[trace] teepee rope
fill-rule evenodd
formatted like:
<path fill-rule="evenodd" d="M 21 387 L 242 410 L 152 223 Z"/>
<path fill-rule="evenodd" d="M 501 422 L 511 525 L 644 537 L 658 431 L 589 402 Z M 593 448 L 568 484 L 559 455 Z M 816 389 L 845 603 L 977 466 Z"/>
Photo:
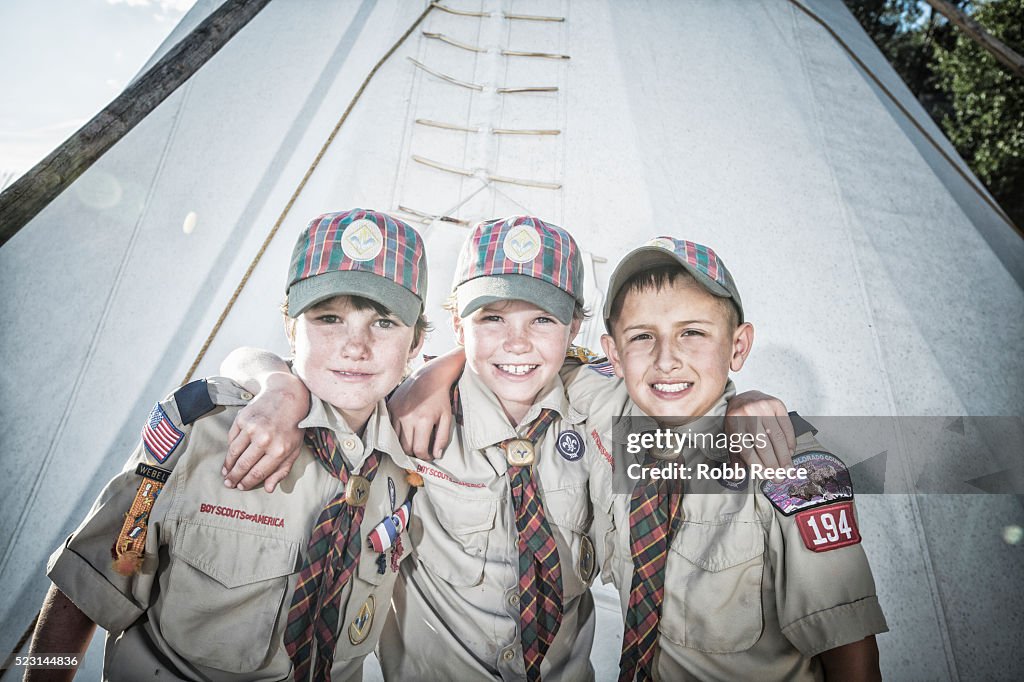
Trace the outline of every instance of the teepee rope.
<path fill-rule="evenodd" d="M 246 270 L 228 302 L 225 306 L 182 381 L 182 385 L 188 383 L 202 360 L 249 279 L 301 193 L 358 101 L 374 76 L 383 65 L 413 32 L 433 8 L 441 6 L 434 3 L 428 5 L 412 24 L 372 68 L 360 86 L 307 170 Z"/>

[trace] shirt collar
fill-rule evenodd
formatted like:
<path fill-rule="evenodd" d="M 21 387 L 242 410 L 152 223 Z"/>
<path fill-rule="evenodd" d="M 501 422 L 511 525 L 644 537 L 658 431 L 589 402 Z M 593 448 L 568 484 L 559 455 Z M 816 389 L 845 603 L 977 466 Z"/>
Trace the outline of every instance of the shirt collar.
<path fill-rule="evenodd" d="M 473 371 L 466 369 L 459 382 L 459 391 L 463 409 L 463 432 L 468 449 L 478 450 L 519 435 L 506 416 L 498 398 Z M 524 430 L 545 408 L 553 410 L 564 420 L 574 425 L 584 421 L 585 417 L 570 406 L 561 380 L 557 375 L 534 403 L 520 423 L 520 430 Z"/>
<path fill-rule="evenodd" d="M 405 458 L 397 435 L 391 425 L 390 418 L 384 400 L 379 400 L 368 420 L 362 437 L 355 434 L 339 411 L 332 405 L 315 396 L 311 396 L 311 407 L 307 417 L 298 423 L 299 428 L 327 428 L 334 432 L 336 439 L 354 439 L 363 446 L 354 453 L 347 453 L 342 449 L 342 454 L 352 471 L 358 471 L 366 458 L 376 449 L 394 458 Z"/>

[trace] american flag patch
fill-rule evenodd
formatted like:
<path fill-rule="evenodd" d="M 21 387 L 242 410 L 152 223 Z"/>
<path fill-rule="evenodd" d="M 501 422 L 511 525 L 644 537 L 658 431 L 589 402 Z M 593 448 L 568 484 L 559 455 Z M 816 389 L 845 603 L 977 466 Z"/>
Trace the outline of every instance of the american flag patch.
<path fill-rule="evenodd" d="M 588 368 L 602 375 L 609 377 L 615 376 L 614 372 L 614 368 L 611 362 L 605 359 L 604 361 L 587 365 Z"/>
<path fill-rule="evenodd" d="M 159 463 L 165 462 L 183 438 L 184 434 L 172 423 L 158 402 L 154 407 L 147 423 L 142 432 L 142 438 L 146 451 Z"/>

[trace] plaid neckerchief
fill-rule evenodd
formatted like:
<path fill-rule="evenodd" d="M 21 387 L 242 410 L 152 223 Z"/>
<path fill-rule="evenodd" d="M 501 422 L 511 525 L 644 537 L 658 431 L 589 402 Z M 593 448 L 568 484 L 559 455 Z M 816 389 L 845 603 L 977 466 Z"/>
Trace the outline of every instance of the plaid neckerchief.
<path fill-rule="evenodd" d="M 660 479 L 637 482 L 631 498 L 629 519 L 631 550 L 634 565 L 620 661 L 619 682 L 645 681 L 653 679 L 653 661 L 658 639 L 659 622 L 664 595 L 664 587 L 667 552 L 681 520 L 682 492 L 666 492 L 665 485 L 672 485 Z M 644 464 L 650 464 L 654 459 L 648 451 Z"/>
<path fill-rule="evenodd" d="M 331 430 L 326 428 L 311 428 L 306 430 L 306 442 L 314 452 L 320 464 L 342 484 L 341 491 L 321 511 L 308 543 L 307 554 L 293 595 L 284 636 L 285 647 L 294 665 L 294 679 L 298 682 L 306 682 L 310 676 L 314 647 L 316 654 L 314 681 L 321 682 L 330 680 L 339 626 L 342 590 L 352 575 L 360 554 L 360 526 L 366 506 L 353 507 L 347 504 L 345 490 L 350 474 Z M 380 452 L 375 450 L 364 462 L 362 476 L 372 482 L 380 461 Z"/>
<path fill-rule="evenodd" d="M 546 519 L 541 499 L 532 475 L 532 466 L 508 466 L 508 472 L 518 534 L 521 641 L 528 682 L 541 681 L 540 666 L 561 624 L 563 605 L 563 590 L 559 557 L 555 541 Z M 522 436 L 536 445 L 556 417 L 556 411 L 544 408 Z M 462 424 L 462 407 L 457 384 L 452 387 L 451 395 L 453 415 L 457 424 Z M 514 439 L 507 439 L 498 445 L 503 448 Z"/>
<path fill-rule="evenodd" d="M 526 665 L 527 679 L 531 682 L 541 680 L 540 666 L 561 624 L 563 604 L 562 598 L 563 592 L 560 563 L 556 544 L 547 521 L 536 483 L 532 476 L 532 466 L 509 466 L 508 470 L 518 532 L 521 642 Z M 544 408 L 524 434 L 525 438 L 534 443 L 539 440 L 554 420 L 555 412 Z"/>

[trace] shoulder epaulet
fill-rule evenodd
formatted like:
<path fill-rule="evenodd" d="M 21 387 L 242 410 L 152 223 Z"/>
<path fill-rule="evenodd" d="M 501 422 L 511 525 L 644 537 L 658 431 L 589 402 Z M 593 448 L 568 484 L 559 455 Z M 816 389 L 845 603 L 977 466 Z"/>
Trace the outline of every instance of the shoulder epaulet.
<path fill-rule="evenodd" d="M 794 435 L 798 438 L 807 433 L 817 436 L 818 431 L 811 423 L 804 419 L 795 411 L 791 411 L 787 414 L 790 418 L 794 431 Z"/>
<path fill-rule="evenodd" d="M 142 431 L 142 440 L 146 451 L 157 463 L 164 464 L 186 437 L 186 431 L 197 420 L 210 413 L 219 406 L 228 405 L 244 406 L 254 396 L 232 380 L 221 378 L 210 378 L 192 381 L 178 389 L 166 399 L 155 404 Z"/>

